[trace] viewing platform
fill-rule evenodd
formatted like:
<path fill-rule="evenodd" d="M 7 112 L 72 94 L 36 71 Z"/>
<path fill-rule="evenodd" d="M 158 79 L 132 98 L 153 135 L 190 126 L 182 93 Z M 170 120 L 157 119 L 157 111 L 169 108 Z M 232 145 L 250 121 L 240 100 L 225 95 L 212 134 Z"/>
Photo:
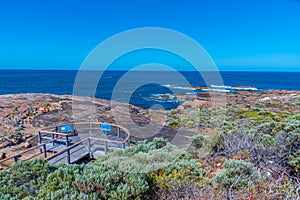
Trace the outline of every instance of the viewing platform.
<path fill-rule="evenodd" d="M 125 128 L 117 125 L 97 122 L 78 122 L 78 123 L 55 126 L 42 129 L 38 132 L 38 145 L 24 151 L 8 158 L 0 160 L 0 165 L 9 168 L 14 162 L 31 160 L 35 158 L 44 158 L 51 164 L 57 165 L 62 163 L 71 164 L 79 162 L 84 158 L 91 159 L 95 159 L 106 154 L 113 149 L 123 149 L 130 146 L 130 132 Z"/>

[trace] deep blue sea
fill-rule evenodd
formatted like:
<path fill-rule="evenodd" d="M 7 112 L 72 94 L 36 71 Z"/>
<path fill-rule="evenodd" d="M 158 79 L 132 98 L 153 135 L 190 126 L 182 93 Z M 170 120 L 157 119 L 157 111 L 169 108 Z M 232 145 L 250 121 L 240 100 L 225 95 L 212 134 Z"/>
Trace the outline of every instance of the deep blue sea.
<path fill-rule="evenodd" d="M 172 100 L 172 94 L 176 93 L 191 94 L 198 91 L 192 89 L 186 86 L 208 86 L 199 73 L 193 72 L 178 72 L 175 75 L 169 72 L 140 71 L 132 72 L 133 75 L 122 81 L 122 77 L 126 77 L 126 71 L 108 71 L 103 74 L 97 86 L 95 95 L 88 93 L 89 89 L 88 84 L 85 88 L 83 95 L 89 94 L 98 98 L 111 99 L 113 91 L 114 93 L 114 100 L 130 103 L 143 108 L 149 108 L 155 104 L 161 104 L 166 109 L 170 109 L 178 106 L 181 102 L 177 100 Z M 71 71 L 53 70 L 49 71 L 45 70 L 0 70 L 0 94 L 35 93 L 73 94 L 73 88 L 77 73 L 77 71 Z M 214 89 L 230 89 L 230 86 L 251 86 L 250 90 L 257 87 L 257 91 L 278 89 L 293 90 L 300 90 L 300 72 L 221 72 L 222 79 L 226 88 L 220 87 Z M 169 94 L 171 99 L 162 99 L 158 97 L 161 94 Z M 95 72 L 86 72 L 87 77 L 91 76 L 95 76 Z M 150 81 L 152 77 L 160 81 L 159 83 Z M 178 73 L 185 78 L 186 82 L 182 81 L 182 77 L 178 77 Z M 119 80 L 118 89 L 115 88 Z M 131 88 L 135 88 L 134 92 Z"/>

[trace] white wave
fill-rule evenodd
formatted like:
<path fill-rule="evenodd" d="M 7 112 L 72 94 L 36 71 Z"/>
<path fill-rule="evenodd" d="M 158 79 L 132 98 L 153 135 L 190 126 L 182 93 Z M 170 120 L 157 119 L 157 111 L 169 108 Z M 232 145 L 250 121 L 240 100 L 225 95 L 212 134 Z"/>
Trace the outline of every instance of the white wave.
<path fill-rule="evenodd" d="M 167 99 L 171 100 L 176 99 L 176 96 L 171 94 L 155 94 L 151 97 L 153 98 L 160 99 Z M 168 98 L 165 98 L 166 97 Z"/>
<path fill-rule="evenodd" d="M 197 93 L 191 92 L 189 92 L 184 94 L 188 95 L 195 95 Z"/>
<path fill-rule="evenodd" d="M 211 92 L 216 92 L 229 93 L 231 92 L 231 90 L 223 89 L 201 89 L 201 91 L 208 92 L 213 91 Z"/>
<path fill-rule="evenodd" d="M 245 88 L 235 87 L 230 88 L 233 90 L 239 90 L 252 91 L 257 91 L 258 89 L 259 88 L 251 87 Z"/>
<path fill-rule="evenodd" d="M 229 89 L 233 88 L 230 86 L 216 85 L 210 85 L 210 87 L 215 88 L 221 88 L 228 89 L 231 88 Z"/>
<path fill-rule="evenodd" d="M 236 87 L 230 86 L 214 85 L 210 85 L 210 87 L 214 89 L 215 88 L 219 88 L 231 90 L 235 90 L 248 91 L 257 91 L 258 89 L 254 87 Z"/>
<path fill-rule="evenodd" d="M 152 94 L 151 97 L 144 98 L 145 100 L 152 101 L 162 102 L 167 103 L 165 102 L 170 103 L 179 103 L 183 100 L 179 99 L 176 99 L 178 98 L 174 95 L 170 94 Z"/>
<path fill-rule="evenodd" d="M 194 91 L 198 89 L 190 87 L 179 86 L 169 85 L 168 85 L 162 85 L 169 88 L 177 89 L 186 90 L 190 90 Z"/>
<path fill-rule="evenodd" d="M 168 100 L 156 99 L 152 99 L 146 98 L 146 100 L 150 101 L 148 100 L 153 101 L 165 103 L 180 103 L 180 101 L 176 99 L 177 100 Z"/>

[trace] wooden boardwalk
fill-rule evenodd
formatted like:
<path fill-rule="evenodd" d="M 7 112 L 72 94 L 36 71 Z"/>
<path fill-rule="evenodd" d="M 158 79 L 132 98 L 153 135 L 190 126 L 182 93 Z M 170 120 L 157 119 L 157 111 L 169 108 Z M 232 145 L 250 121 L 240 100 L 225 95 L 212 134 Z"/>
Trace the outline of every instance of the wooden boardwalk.
<path fill-rule="evenodd" d="M 123 140 L 114 136 L 102 134 L 97 135 L 93 134 L 88 134 L 84 135 L 80 135 L 81 139 L 78 135 L 73 136 L 69 136 L 69 143 L 70 145 L 68 150 L 65 144 L 58 144 L 54 143 L 54 147 L 52 143 L 48 143 L 47 151 L 55 153 L 55 156 L 51 156 L 47 158 L 48 162 L 52 164 L 58 164 L 62 163 L 69 164 L 75 163 L 85 157 L 94 158 L 104 155 L 110 150 L 123 148 L 122 144 L 111 142 L 106 143 L 105 141 L 108 140 L 122 142 Z M 68 156 L 69 158 L 71 160 L 68 160 Z M 72 141 L 76 141 L 75 143 Z M 128 144 L 125 145 L 128 146 Z"/>
<path fill-rule="evenodd" d="M 50 164 L 55 164 L 55 165 L 63 163 L 67 164 L 70 163 L 70 164 L 78 162 L 80 160 L 85 157 L 89 155 L 89 151 L 87 149 L 84 145 L 78 145 L 70 150 L 70 160 L 68 160 L 68 153 L 67 151 L 58 155 L 54 156 L 56 157 L 51 157 L 48 159 L 47 159 Z"/>
<path fill-rule="evenodd" d="M 0 160 L 0 164 L 9 167 L 5 162 L 12 161 L 16 162 L 20 160 L 27 161 L 35 158 L 42 157 L 48 161 L 51 164 L 57 165 L 62 163 L 69 164 L 76 163 L 84 158 L 88 158 L 90 159 L 105 155 L 109 150 L 125 148 L 130 146 L 130 134 L 128 130 L 122 127 L 116 125 L 112 125 L 112 130 L 108 132 L 101 131 L 99 127 L 100 122 L 83 122 L 69 125 L 70 130 L 63 132 L 59 131 L 62 126 L 52 127 L 38 131 L 38 137 L 39 143 L 38 145 L 18 154 L 8 158 Z M 25 155 L 36 151 L 40 152 L 26 157 Z"/>

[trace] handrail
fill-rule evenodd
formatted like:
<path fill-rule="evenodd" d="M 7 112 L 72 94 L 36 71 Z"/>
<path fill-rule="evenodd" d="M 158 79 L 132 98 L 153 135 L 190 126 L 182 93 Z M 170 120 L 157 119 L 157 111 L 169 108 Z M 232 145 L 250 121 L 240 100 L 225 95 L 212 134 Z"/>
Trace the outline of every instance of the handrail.
<path fill-rule="evenodd" d="M 84 141 L 89 139 L 90 138 L 85 138 L 85 139 L 78 142 L 68 147 L 67 147 L 64 149 L 46 158 L 46 160 L 50 160 L 50 159 L 63 153 L 75 147 L 76 146 L 77 146 Z"/>
<path fill-rule="evenodd" d="M 127 142 L 129 138 L 127 140 L 127 138 L 121 142 L 119 141 L 111 140 L 100 138 L 99 138 L 88 137 L 84 139 L 68 147 L 67 147 L 64 149 L 54 154 L 49 157 L 46 158 L 46 160 L 50 160 L 50 159 L 63 153 L 69 150 L 70 150 L 76 146 L 77 146 L 87 140 L 96 140 L 101 141 L 114 143 L 123 144 Z"/>
<path fill-rule="evenodd" d="M 2 163 L 9 160 L 14 158 L 15 157 L 19 156 L 35 149 L 40 147 L 44 145 L 45 143 L 41 144 L 40 144 L 36 146 L 30 148 L 17 154 L 13 156 L 11 156 L 7 158 L 0 160 L 0 163 Z"/>
<path fill-rule="evenodd" d="M 43 153 L 38 153 L 33 155 L 30 157 L 23 160 L 21 161 L 26 161 L 31 160 L 31 159 L 40 155 L 44 153 L 42 152 Z"/>
<path fill-rule="evenodd" d="M 131 135 L 129 131 L 124 127 L 119 125 L 111 124 L 111 126 L 114 126 L 119 128 L 123 130 L 124 130 L 127 135 L 127 136 L 122 142 L 118 141 L 110 140 L 110 141 L 106 139 L 109 143 L 110 142 L 112 141 L 120 144 L 124 144 L 129 139 Z M 76 122 L 78 123 L 74 123 L 75 126 L 77 124 L 80 125 L 92 124 L 97 125 L 105 122 Z M 45 131 L 43 130 L 39 132 L 41 132 L 51 134 L 60 134 L 65 136 L 69 135 L 67 134 L 54 132 L 50 131 Z"/>
<path fill-rule="evenodd" d="M 29 160 L 34 157 L 35 157 L 44 153 L 44 159 L 49 160 L 54 157 L 63 153 L 70 150 L 81 143 L 88 140 L 94 140 L 101 141 L 105 142 L 105 146 L 108 143 L 114 143 L 118 144 L 123 145 L 123 149 L 125 147 L 125 143 L 128 142 L 131 136 L 130 132 L 124 127 L 119 125 L 113 124 L 111 124 L 111 126 L 119 128 L 118 130 L 122 129 L 125 133 L 125 137 L 123 141 L 112 140 L 108 139 L 100 138 L 88 137 L 70 146 L 69 146 L 62 150 L 54 154 L 49 157 L 46 156 L 46 144 L 48 144 L 64 137 L 66 137 L 69 135 L 66 133 L 55 132 L 51 131 L 45 130 L 46 128 L 40 129 L 39 133 L 53 134 L 62 136 L 51 140 L 50 142 L 42 143 L 39 144 L 24 151 L 17 154 L 4 159 L 0 160 L 0 164 L 9 160 L 14 159 L 16 163 L 16 158 L 28 152 L 41 147 L 42 145 L 44 150 L 44 151 L 29 158 L 25 159 L 25 161 Z M 73 125 L 82 125 L 91 124 L 98 125 L 105 122 L 75 122 L 77 123 L 73 123 Z M 55 127 L 48 127 L 47 129 L 50 128 L 54 128 L 58 126 L 53 126 Z M 106 151 L 108 149 L 105 149 L 105 153 Z"/>
<path fill-rule="evenodd" d="M 43 130 L 40 130 L 42 131 L 38 131 L 44 133 L 53 134 L 65 136 L 69 135 L 65 133 L 55 132 Z"/>
<path fill-rule="evenodd" d="M 48 144 L 52 142 L 54 142 L 65 137 L 66 135 L 67 137 L 67 133 L 65 136 L 55 138 L 50 141 L 51 142 L 45 143 Z M 56 132 L 51 133 L 54 134 L 56 134 Z"/>
<path fill-rule="evenodd" d="M 14 159 L 14 158 L 22 155 L 33 150 L 42 146 L 48 144 L 64 137 L 58 137 L 60 138 L 56 138 L 50 141 L 51 142 L 43 143 L 39 144 L 26 150 L 14 155 L 4 159 L 0 160 L 0 164 L 9 160 Z M 34 157 L 38 155 L 43 154 L 41 153 L 34 156 Z M 64 134 L 65 136 L 68 134 Z M 56 135 L 56 132 L 52 132 L 55 133 Z"/>

